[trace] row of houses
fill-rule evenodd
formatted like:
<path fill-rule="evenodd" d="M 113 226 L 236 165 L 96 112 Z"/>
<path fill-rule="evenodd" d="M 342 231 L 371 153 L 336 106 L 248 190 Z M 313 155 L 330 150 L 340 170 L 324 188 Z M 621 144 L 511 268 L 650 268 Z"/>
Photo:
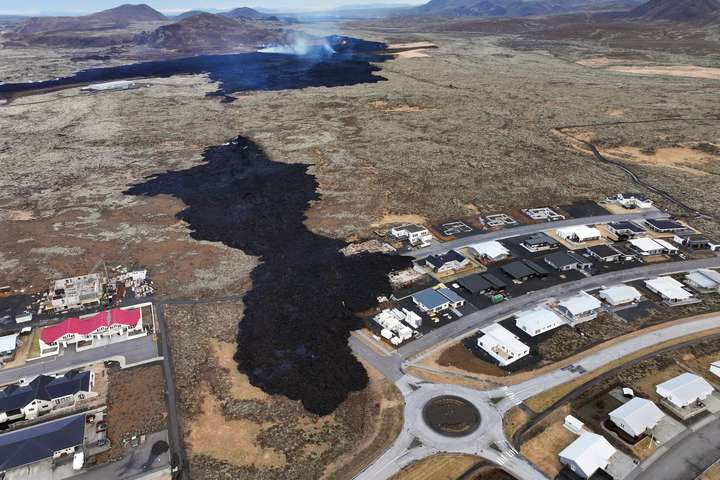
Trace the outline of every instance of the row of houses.
<path fill-rule="evenodd" d="M 599 471 L 607 469 L 617 451 L 604 436 L 584 430 L 584 424 L 574 417 L 568 415 L 565 420 L 565 427 L 580 436 L 558 454 L 560 462 L 581 478 L 589 479 Z M 653 401 L 644 398 L 634 397 L 609 413 L 608 417 L 611 424 L 632 439 L 638 439 L 652 432 L 666 415 Z M 703 402 L 714 392 L 713 388 L 703 377 L 687 372 L 657 385 L 655 389 L 659 397 L 672 409 L 685 409 Z"/>

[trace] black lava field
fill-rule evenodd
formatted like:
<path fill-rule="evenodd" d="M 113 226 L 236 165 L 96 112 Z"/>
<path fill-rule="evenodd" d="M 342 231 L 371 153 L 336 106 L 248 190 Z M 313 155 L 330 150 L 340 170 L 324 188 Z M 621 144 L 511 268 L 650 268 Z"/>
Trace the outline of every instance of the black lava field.
<path fill-rule="evenodd" d="M 252 53 L 208 55 L 144 62 L 118 66 L 96 68 L 80 71 L 71 76 L 44 81 L 21 83 L 0 83 L 0 97 L 7 98 L 95 83 L 142 78 L 167 78 L 175 75 L 198 74 L 207 74 L 210 80 L 218 83 L 218 89 L 208 95 L 225 97 L 234 92 L 249 91 L 295 89 L 310 87 L 333 87 L 385 81 L 383 77 L 374 74 L 381 69 L 370 62 L 381 63 L 391 57 L 382 53 L 385 44 L 346 37 L 326 37 L 330 45 L 338 44 L 341 38 L 345 41 L 343 48 L 336 52 L 319 48 L 302 55 L 283 53 Z"/>
<path fill-rule="evenodd" d="M 319 415 L 330 414 L 351 392 L 363 389 L 368 383 L 367 373 L 348 347 L 349 331 L 362 327 L 362 322 L 352 313 L 375 307 L 377 295 L 391 293 L 387 272 L 410 265 L 408 258 L 379 254 L 365 254 L 347 257 L 338 251 L 345 246 L 344 242 L 315 234 L 304 227 L 305 213 L 311 201 L 320 199 L 315 178 L 307 172 L 307 165 L 274 162 L 253 142 L 240 137 L 229 144 L 207 148 L 204 163 L 186 170 L 163 173 L 129 189 L 126 193 L 136 195 L 170 194 L 182 200 L 187 206 L 177 217 L 189 223 L 194 239 L 218 242 L 260 258 L 261 262 L 251 273 L 253 288 L 244 296 L 245 310 L 239 329 L 236 359 L 240 371 L 248 375 L 252 384 L 271 394 L 280 394 L 302 402 L 307 410 Z"/>

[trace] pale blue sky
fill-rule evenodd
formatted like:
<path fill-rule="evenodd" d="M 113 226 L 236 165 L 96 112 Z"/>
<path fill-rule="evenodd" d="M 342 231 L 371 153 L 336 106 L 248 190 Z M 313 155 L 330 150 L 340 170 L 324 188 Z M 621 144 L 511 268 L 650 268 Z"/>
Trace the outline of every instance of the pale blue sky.
<path fill-rule="evenodd" d="M 120 0 L 0 0 L 0 14 L 30 14 L 55 13 L 89 13 L 113 7 L 125 3 L 146 3 L 156 9 L 168 13 L 177 13 L 192 9 L 214 8 L 219 9 L 230 9 L 245 6 L 256 8 L 281 9 L 292 10 L 323 9 L 346 5 L 393 4 L 412 4 L 425 3 L 420 0 L 247 0 L 244 4 L 243 0 L 149 0 L 145 1 L 139 0 L 124 1 Z"/>

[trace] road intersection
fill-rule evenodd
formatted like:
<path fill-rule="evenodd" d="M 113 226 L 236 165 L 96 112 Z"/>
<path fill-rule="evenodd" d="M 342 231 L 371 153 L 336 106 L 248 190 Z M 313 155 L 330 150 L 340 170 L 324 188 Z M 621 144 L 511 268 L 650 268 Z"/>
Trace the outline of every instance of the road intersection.
<path fill-rule="evenodd" d="M 450 383 L 435 383 L 417 378 L 407 373 L 407 369 L 433 351 L 470 334 L 481 328 L 548 299 L 564 297 L 580 291 L 662 275 L 685 272 L 701 268 L 720 268 L 720 256 L 705 259 L 655 264 L 588 277 L 577 281 L 553 286 L 477 311 L 433 331 L 394 351 L 386 353 L 367 344 L 367 340 L 356 334 L 352 335 L 349 343 L 355 354 L 367 361 L 397 386 L 405 398 L 404 421 L 403 429 L 390 448 L 358 475 L 355 480 L 373 480 L 389 478 L 407 465 L 440 452 L 471 454 L 489 460 L 519 479 L 530 480 L 547 478 L 509 443 L 503 432 L 503 417 L 510 409 L 531 397 L 600 368 L 611 361 L 660 343 L 720 327 L 720 315 L 707 316 L 639 334 L 587 355 L 575 364 L 582 367 L 581 372 L 557 368 L 517 384 L 486 390 L 478 390 Z M 454 395 L 468 400 L 478 409 L 482 418 L 480 428 L 465 437 L 447 437 L 437 433 L 428 426 L 422 417 L 422 409 L 429 400 L 442 395 Z M 421 257 L 478 241 L 494 240 L 548 229 L 547 223 L 510 229 L 490 238 L 485 234 L 426 248 L 416 254 Z M 618 215 L 573 220 L 568 225 L 618 221 Z M 665 216 L 660 211 L 625 214 L 623 220 Z M 561 222 L 554 222 L 552 227 L 561 226 Z"/>

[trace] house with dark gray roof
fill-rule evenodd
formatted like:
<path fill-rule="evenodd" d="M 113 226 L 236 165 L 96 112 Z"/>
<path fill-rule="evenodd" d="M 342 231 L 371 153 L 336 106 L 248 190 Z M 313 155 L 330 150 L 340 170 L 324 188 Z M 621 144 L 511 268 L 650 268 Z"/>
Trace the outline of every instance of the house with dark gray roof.
<path fill-rule="evenodd" d="M 587 248 L 586 251 L 589 255 L 603 263 L 610 263 L 619 261 L 627 256 L 611 245 L 600 244 L 602 245 L 599 245 Z"/>
<path fill-rule="evenodd" d="M 538 278 L 548 276 L 548 271 L 543 268 L 539 265 L 532 261 L 523 259 L 523 260 L 518 261 L 507 264 L 501 267 L 501 270 L 512 279 L 515 281 L 523 281 L 532 278 Z"/>
<path fill-rule="evenodd" d="M 646 236 L 647 232 L 642 226 L 630 221 L 621 221 L 617 222 L 612 222 L 606 225 L 606 228 L 611 235 L 615 237 L 616 240 L 624 240 Z"/>
<path fill-rule="evenodd" d="M 425 259 L 426 266 L 432 269 L 436 273 L 447 273 L 465 268 L 469 263 L 469 259 L 464 256 L 455 250 L 451 250 L 443 254 L 431 255 Z"/>
<path fill-rule="evenodd" d="M 531 252 L 536 252 L 554 249 L 559 246 L 559 241 L 542 232 L 541 232 L 527 236 L 521 240 L 520 245 L 527 250 Z"/>
<path fill-rule="evenodd" d="M 544 257 L 544 262 L 557 270 L 564 271 L 576 269 L 579 270 L 587 270 L 591 268 L 593 262 L 587 258 L 572 251 L 560 251 L 548 255 Z"/>
<path fill-rule="evenodd" d="M 92 397 L 96 395 L 92 390 L 94 383 L 94 373 L 89 371 L 85 372 L 71 371 L 59 377 L 43 375 L 38 376 L 28 383 L 11 385 L 0 391 L 0 424 L 16 421 L 33 419 L 48 413 L 75 405 L 77 401 Z"/>
<path fill-rule="evenodd" d="M 0 435 L 0 474 L 6 474 L 20 467 L 24 467 L 45 460 L 55 460 L 59 458 L 72 455 L 83 450 L 86 418 L 85 413 L 46 422 Z"/>

